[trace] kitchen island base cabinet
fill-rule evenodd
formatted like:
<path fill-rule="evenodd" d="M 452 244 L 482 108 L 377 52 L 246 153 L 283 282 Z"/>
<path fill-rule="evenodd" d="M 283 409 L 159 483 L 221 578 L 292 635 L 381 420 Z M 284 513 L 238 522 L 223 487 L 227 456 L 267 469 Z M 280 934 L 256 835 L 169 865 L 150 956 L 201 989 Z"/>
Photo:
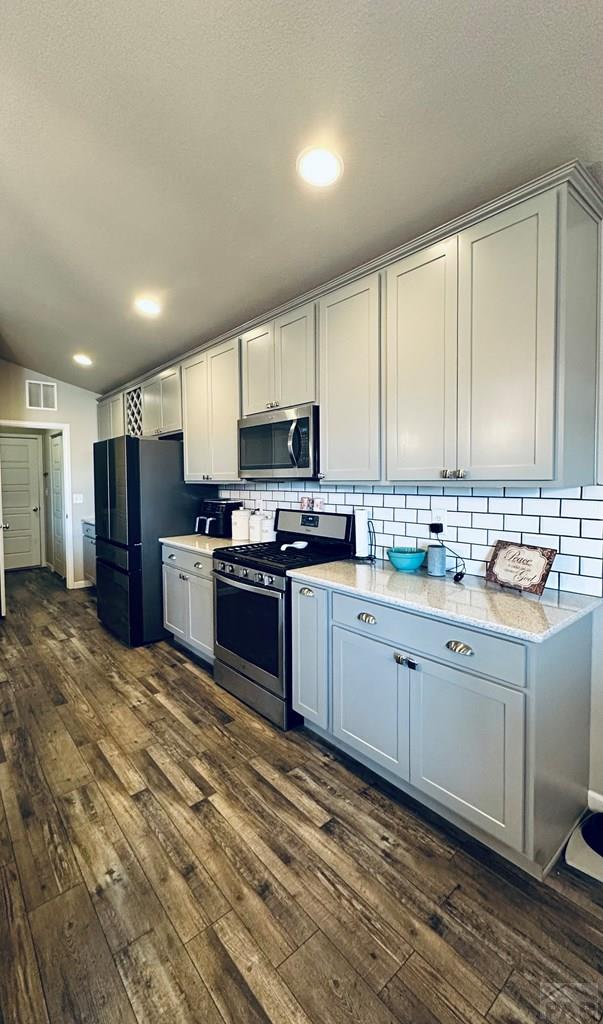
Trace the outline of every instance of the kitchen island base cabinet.
<path fill-rule="evenodd" d="M 524 694 L 501 685 L 421 659 L 415 671 L 411 673 L 410 708 L 411 757 L 410 778 L 412 785 L 516 850 L 523 850 L 524 730 Z"/>
<path fill-rule="evenodd" d="M 336 626 L 332 633 L 333 734 L 405 780 L 409 780 L 409 669 L 396 661 L 396 650 L 380 642 Z"/>

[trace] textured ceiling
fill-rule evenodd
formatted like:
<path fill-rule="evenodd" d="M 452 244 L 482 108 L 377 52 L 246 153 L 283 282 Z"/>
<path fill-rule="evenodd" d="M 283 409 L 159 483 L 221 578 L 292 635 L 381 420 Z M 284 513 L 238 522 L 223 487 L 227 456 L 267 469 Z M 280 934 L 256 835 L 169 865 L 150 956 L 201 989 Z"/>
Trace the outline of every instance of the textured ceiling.
<path fill-rule="evenodd" d="M 600 0 L 556 3 L 548 0 L 164 0 L 16 0 L 3 5 L 0 56 L 0 356 L 100 392 L 240 322 L 576 155 L 586 163 L 603 161 L 603 5 Z M 316 194 L 295 180 L 295 157 L 302 148 L 315 142 L 333 146 L 344 156 L 345 176 L 333 191 Z M 132 295 L 147 289 L 163 294 L 166 314 L 156 322 L 143 321 L 131 312 Z M 75 368 L 70 355 L 81 349 L 95 358 L 93 370 Z"/>

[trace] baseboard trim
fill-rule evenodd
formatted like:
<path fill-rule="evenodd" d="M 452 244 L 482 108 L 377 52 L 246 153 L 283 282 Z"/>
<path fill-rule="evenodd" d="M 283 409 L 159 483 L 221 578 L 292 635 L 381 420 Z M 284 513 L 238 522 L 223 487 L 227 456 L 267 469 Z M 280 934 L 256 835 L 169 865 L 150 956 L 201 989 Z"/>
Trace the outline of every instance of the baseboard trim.
<path fill-rule="evenodd" d="M 74 581 L 71 585 L 67 585 L 67 589 L 83 589 L 92 587 L 94 584 L 87 580 L 81 580 L 79 581 Z"/>
<path fill-rule="evenodd" d="M 588 805 L 590 810 L 595 811 L 603 812 L 603 794 L 597 792 L 593 790 L 589 790 L 588 797 Z"/>

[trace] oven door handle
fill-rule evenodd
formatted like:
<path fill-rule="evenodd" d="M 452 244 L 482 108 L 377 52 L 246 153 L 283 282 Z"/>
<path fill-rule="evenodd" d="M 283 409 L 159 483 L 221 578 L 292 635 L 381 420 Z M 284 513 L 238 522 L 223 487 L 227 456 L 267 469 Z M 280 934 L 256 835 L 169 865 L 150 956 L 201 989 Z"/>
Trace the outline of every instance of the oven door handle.
<path fill-rule="evenodd" d="M 293 444 L 293 439 L 298 426 L 298 419 L 292 420 L 288 435 L 287 445 L 289 456 L 292 464 L 296 469 L 298 466 L 298 461 L 295 455 Z"/>
<path fill-rule="evenodd" d="M 284 592 L 269 590 L 262 587 L 242 583 L 215 571 L 212 574 L 216 580 L 218 580 L 238 589 L 263 596 L 269 596 L 281 600 L 284 596 Z"/>

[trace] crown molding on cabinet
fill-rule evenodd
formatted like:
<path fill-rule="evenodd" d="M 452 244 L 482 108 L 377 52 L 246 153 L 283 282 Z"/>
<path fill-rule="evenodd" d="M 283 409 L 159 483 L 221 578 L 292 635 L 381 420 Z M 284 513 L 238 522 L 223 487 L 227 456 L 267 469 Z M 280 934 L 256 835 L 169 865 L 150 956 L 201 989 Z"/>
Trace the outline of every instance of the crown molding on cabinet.
<path fill-rule="evenodd" d="M 103 394 L 97 401 L 102 401 L 112 396 L 140 385 L 150 377 L 197 353 L 240 335 L 301 305 L 318 299 L 333 290 L 350 283 L 365 275 L 382 270 L 395 261 L 470 227 L 482 220 L 509 208 L 546 190 L 566 184 L 596 217 L 603 218 L 603 190 L 581 161 L 574 159 L 510 191 L 391 250 L 332 279 L 317 287 L 238 326 L 231 328 L 215 338 L 192 347 L 181 354 Z"/>

